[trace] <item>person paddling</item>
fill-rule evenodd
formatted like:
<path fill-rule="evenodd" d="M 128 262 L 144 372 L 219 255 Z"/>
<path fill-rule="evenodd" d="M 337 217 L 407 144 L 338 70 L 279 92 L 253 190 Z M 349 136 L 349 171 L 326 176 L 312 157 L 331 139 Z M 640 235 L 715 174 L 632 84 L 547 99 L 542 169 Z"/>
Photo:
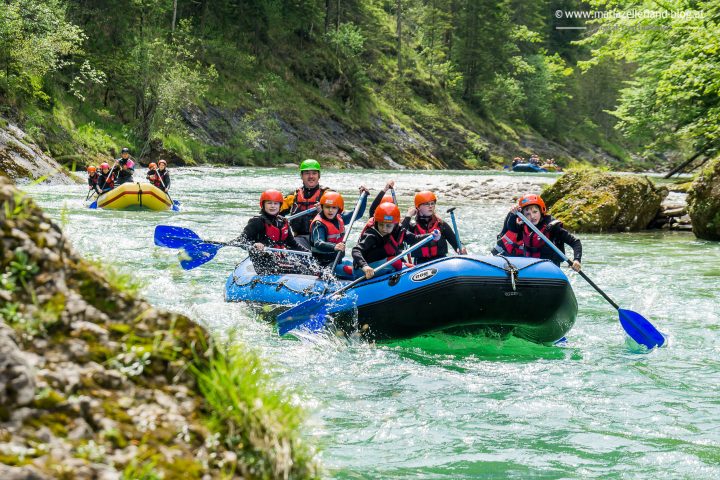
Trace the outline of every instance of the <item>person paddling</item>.
<path fill-rule="evenodd" d="M 134 181 L 133 177 L 134 171 L 134 161 L 130 157 L 130 153 L 129 148 L 125 147 L 121 150 L 121 158 L 117 159 L 117 165 L 113 168 L 117 170 L 117 175 L 115 182 L 117 186 L 127 183 L 133 183 Z"/>
<path fill-rule="evenodd" d="M 373 267 L 378 266 L 397 254 L 402 252 L 404 243 L 412 245 L 427 237 L 429 235 L 417 235 L 400 226 L 400 211 L 398 206 L 393 203 L 388 202 L 380 204 L 374 213 L 375 225 L 364 232 L 357 244 L 352 250 L 353 261 L 355 270 L 362 270 L 362 274 L 368 279 L 372 278 L 375 274 Z M 397 270 L 403 269 L 404 264 L 401 258 L 392 264 L 392 269 Z M 440 230 L 434 230 L 432 234 L 434 241 L 439 241 L 441 237 Z M 380 274 L 388 273 L 393 270 L 389 269 L 383 269 Z"/>
<path fill-rule="evenodd" d="M 170 187 L 170 176 L 169 171 L 167 168 L 167 162 L 165 159 L 161 159 L 158 161 L 157 174 L 159 178 L 158 181 L 159 185 L 155 185 L 157 186 L 167 193 Z"/>
<path fill-rule="evenodd" d="M 101 192 L 104 193 L 113 189 L 115 185 L 116 170 L 113 168 L 112 170 L 108 163 L 105 162 L 100 165 L 101 175 L 100 173 L 99 183 Z"/>
<path fill-rule="evenodd" d="M 354 211 L 344 212 L 344 200 L 340 192 L 328 191 L 320 198 L 321 211 L 311 221 L 311 250 L 314 257 L 321 267 L 331 266 L 335 261 L 338 252 L 342 252 L 340 260 L 344 254 L 346 246 L 343 242 L 346 224 L 351 220 Z M 357 217 L 363 216 L 365 207 L 364 202 L 361 201 Z"/>
<path fill-rule="evenodd" d="M 550 260 L 558 266 L 563 262 L 562 258 L 521 220 L 514 212 L 520 211 L 564 254 L 566 244 L 572 248 L 574 257 L 571 268 L 576 271 L 580 271 L 581 267 L 582 247 L 581 241 L 563 228 L 562 223 L 548 214 L 545 203 L 539 195 L 527 194 L 520 198 L 517 205 L 513 206 L 506 219 L 505 225 L 503 230 L 510 242 L 505 241 L 502 236 L 498 241 L 494 253 L 505 251 L 508 255 L 541 258 Z"/>
<path fill-rule="evenodd" d="M 373 201 L 370 206 L 369 213 L 369 218 L 361 232 L 361 237 L 368 229 L 373 227 L 375 223 L 374 214 L 378 206 L 382 203 L 395 203 L 395 200 L 392 194 L 386 192 L 394 190 L 394 180 L 391 180 L 386 183 L 385 187 L 381 190 Z"/>
<path fill-rule="evenodd" d="M 93 166 L 88 166 L 87 169 L 88 177 L 87 181 L 88 181 L 89 190 L 94 192 L 99 195 L 101 193 L 100 184 L 100 175 L 97 170 L 97 167 Z M 89 199 L 90 194 L 88 194 Z"/>
<path fill-rule="evenodd" d="M 432 191 L 423 191 L 416 193 L 414 199 L 414 208 L 410 207 L 405 218 L 402 223 L 402 227 L 418 235 L 424 235 L 436 230 L 441 231 L 441 239 L 431 242 L 411 254 L 416 264 L 421 264 L 439 258 L 447 256 L 448 250 L 448 242 L 458 254 L 467 254 L 466 249 L 458 244 L 457 237 L 451 227 L 439 217 L 435 213 L 437 197 Z"/>
<path fill-rule="evenodd" d="M 287 249 L 306 252 L 309 250 L 295 240 L 288 221 L 279 214 L 283 199 L 282 193 L 273 189 L 268 189 L 261 194 L 259 203 L 261 209 L 260 214 L 249 219 L 241 235 L 230 243 L 247 247 L 257 274 L 294 273 L 305 273 L 298 262 L 291 262 L 288 258 L 275 254 L 264 252 L 265 247 L 280 249 Z"/>
<path fill-rule="evenodd" d="M 157 163 L 151 162 L 148 166 L 148 171 L 146 174 L 146 179 L 153 185 L 158 188 L 162 188 L 162 184 L 159 176 L 157 172 Z"/>

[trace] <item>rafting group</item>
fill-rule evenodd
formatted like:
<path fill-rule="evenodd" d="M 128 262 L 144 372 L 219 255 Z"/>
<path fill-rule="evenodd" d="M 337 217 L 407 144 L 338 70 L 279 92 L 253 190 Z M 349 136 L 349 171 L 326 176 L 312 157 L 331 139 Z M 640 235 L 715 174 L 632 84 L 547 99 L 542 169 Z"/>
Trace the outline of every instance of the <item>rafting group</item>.
<path fill-rule="evenodd" d="M 154 210 L 177 209 L 177 202 L 173 202 L 169 195 L 170 181 L 170 175 L 166 160 L 161 159 L 156 163 L 150 163 L 146 175 L 146 182 L 138 182 L 134 179 L 135 163 L 130 157 L 130 148 L 124 147 L 121 151 L 121 157 L 116 159 L 112 167 L 106 162 L 102 163 L 99 168 L 93 165 L 87 167 L 87 181 L 89 190 L 86 197 L 86 201 L 97 195 L 97 199 L 90 205 L 90 208 L 113 208 L 117 209 L 138 207 L 147 208 Z"/>
<path fill-rule="evenodd" d="M 541 160 L 538 154 L 532 154 L 527 160 L 519 156 L 514 157 L 511 163 L 510 170 L 518 172 L 541 172 L 562 171 L 561 167 L 555 162 L 554 158 L 546 158 L 545 160 Z"/>
<path fill-rule="evenodd" d="M 353 262 L 338 263 L 346 253 L 348 223 L 363 216 L 369 192 L 363 185 L 359 187 L 360 197 L 354 210 L 346 211 L 344 198 L 340 193 L 320 185 L 321 169 L 320 163 L 309 158 L 300 165 L 301 187 L 287 196 L 274 189 L 265 190 L 259 197 L 260 213 L 249 220 L 241 235 L 229 243 L 247 248 L 257 274 L 294 273 L 316 275 L 329 274 L 339 278 L 371 278 L 378 275 L 425 263 L 447 256 L 450 247 L 459 255 L 467 254 L 453 228 L 436 214 L 437 196 L 433 191 L 421 191 L 415 194 L 414 203 L 403 217 L 394 196 L 394 181 L 389 181 L 377 195 L 369 209 L 370 215 L 351 254 Z M 542 198 L 537 195 L 524 195 L 507 216 L 503 229 L 493 250 L 495 254 L 549 259 L 558 266 L 562 259 L 514 214 L 520 210 L 548 237 L 562 249 L 566 243 L 574 252 L 573 269 L 579 270 L 582 251 L 581 242 L 566 230 L 548 214 Z M 404 247 L 416 244 L 428 237 L 432 238 L 427 244 L 413 252 L 411 259 L 398 259 L 389 266 L 378 270 L 377 266 L 399 254 Z M 296 252 L 309 252 L 312 257 L 298 255 L 290 260 L 285 252 L 291 256 Z"/>

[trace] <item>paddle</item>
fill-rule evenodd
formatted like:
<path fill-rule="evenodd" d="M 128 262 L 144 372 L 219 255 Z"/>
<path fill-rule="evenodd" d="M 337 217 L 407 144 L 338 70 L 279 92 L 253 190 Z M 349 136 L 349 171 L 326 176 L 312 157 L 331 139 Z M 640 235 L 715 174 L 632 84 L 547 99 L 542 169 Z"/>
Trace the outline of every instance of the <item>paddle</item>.
<path fill-rule="evenodd" d="M 280 335 L 284 335 L 290 331 L 307 324 L 311 324 L 315 327 L 319 328 L 324 324 L 326 315 L 325 311 L 329 302 L 339 297 L 342 292 L 346 291 L 367 278 L 363 276 L 328 295 L 323 294 L 309 299 L 293 307 L 277 316 L 278 331 Z M 433 240 L 433 235 L 429 236 L 372 270 L 376 273 L 399 259 Z"/>
<path fill-rule="evenodd" d="M 628 335 L 637 343 L 645 346 L 649 349 L 662 346 L 666 340 L 663 334 L 659 331 L 646 319 L 638 313 L 630 310 L 621 309 L 613 300 L 590 279 L 583 271 L 578 271 L 579 274 L 618 311 L 620 324 Z M 572 262 L 534 225 L 519 211 L 515 214 L 529 227 L 569 265 L 572 266 Z"/>
<path fill-rule="evenodd" d="M 108 179 L 111 176 L 114 169 L 117 164 L 117 160 L 116 159 L 112 167 L 109 171 L 107 176 L 105 178 L 101 187 L 100 188 L 101 192 L 103 190 Z M 97 199 L 90 204 L 89 207 L 91 209 L 98 209 L 97 200 L 100 198 L 98 197 L 102 194 L 99 194 Z"/>
<path fill-rule="evenodd" d="M 199 237 L 196 233 L 191 230 L 181 227 L 162 225 L 158 225 L 155 230 L 154 237 L 154 244 L 160 246 L 170 248 L 183 248 L 189 258 L 182 259 L 180 263 L 183 268 L 187 270 L 193 269 L 213 259 L 221 247 L 227 246 L 236 247 L 247 249 L 247 245 L 243 245 L 229 242 L 206 241 Z M 307 256 L 311 256 L 311 253 L 265 247 L 264 251 L 275 252 L 296 255 Z"/>
<path fill-rule="evenodd" d="M 172 199 L 171 195 L 169 194 L 169 190 L 165 185 L 161 175 L 160 175 L 158 170 L 156 170 L 156 174 L 155 174 L 158 178 L 159 179 L 164 191 L 170 200 L 172 204 L 172 210 L 175 211 L 179 211 L 180 209 L 180 202 Z"/>
<path fill-rule="evenodd" d="M 357 218 L 360 205 L 362 201 L 369 194 L 365 191 L 363 191 L 358 199 L 352 214 L 350 222 L 348 226 L 345 231 L 343 238 L 342 243 L 346 243 L 351 231 L 354 224 Z M 338 252 L 330 268 L 330 272 L 332 275 L 342 255 L 343 251 L 338 251 Z"/>
<path fill-rule="evenodd" d="M 460 239 L 459 232 L 457 225 L 455 216 L 454 211 L 457 207 L 453 207 L 449 209 L 446 211 L 450 214 L 456 239 L 458 246 L 458 251 L 462 251 L 463 247 L 462 243 Z"/>

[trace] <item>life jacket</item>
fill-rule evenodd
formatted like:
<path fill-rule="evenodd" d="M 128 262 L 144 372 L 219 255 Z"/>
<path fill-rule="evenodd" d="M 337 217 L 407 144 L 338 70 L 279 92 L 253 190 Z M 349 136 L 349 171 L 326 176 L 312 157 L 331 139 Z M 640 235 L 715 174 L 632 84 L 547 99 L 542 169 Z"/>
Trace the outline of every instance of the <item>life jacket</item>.
<path fill-rule="evenodd" d="M 343 238 L 345 231 L 344 226 L 344 222 L 342 218 L 339 213 L 335 217 L 338 221 L 338 226 L 336 227 L 334 223 L 324 217 L 320 214 L 317 214 L 313 219 L 311 225 L 315 223 L 321 223 L 326 227 L 327 231 L 327 242 L 336 244 L 341 242 Z"/>
<path fill-rule="evenodd" d="M 389 260 L 394 257 L 401 252 L 404 241 L 405 235 L 405 231 L 401 230 L 400 236 L 396 239 L 391 233 L 384 238 L 384 242 L 383 246 L 386 253 L 388 257 L 387 260 Z M 395 270 L 399 270 L 403 268 L 403 263 L 402 258 L 398 258 L 396 261 L 391 264 Z"/>
<path fill-rule="evenodd" d="M 361 232 L 360 236 L 362 237 L 362 236 L 369 228 L 373 228 L 375 224 L 375 220 L 374 217 L 371 217 L 367 222 Z"/>
<path fill-rule="evenodd" d="M 263 216 L 266 237 L 272 242 L 272 247 L 277 248 L 286 248 L 285 243 L 289 235 L 289 225 L 286 219 L 282 218 L 282 227 L 278 227 L 275 223 L 269 220 Z"/>
<path fill-rule="evenodd" d="M 438 247 L 439 241 L 434 241 L 434 240 L 419 249 L 419 257 L 430 259 L 439 257 Z M 433 215 L 428 225 L 427 229 L 425 229 L 418 223 L 415 224 L 413 228 L 414 233 L 422 235 L 423 234 L 427 234 L 436 229 L 439 229 L 441 220 L 437 216 Z"/>
<path fill-rule="evenodd" d="M 522 240 L 525 257 L 541 258 L 542 251 L 546 244 L 539 236 L 526 225 L 523 225 L 523 236 Z M 558 220 L 545 221 L 543 225 L 539 230 L 543 235 L 552 241 L 550 234 L 551 227 L 557 225 L 562 226 L 562 223 Z"/>
<path fill-rule="evenodd" d="M 96 173 L 92 176 L 88 176 L 88 182 L 89 186 L 93 187 L 99 185 L 100 174 Z"/>
<path fill-rule="evenodd" d="M 523 238 L 520 234 L 506 229 L 498 238 L 498 243 L 500 243 L 504 249 L 505 253 L 511 256 L 525 256 L 525 247 L 523 242 Z"/>
<path fill-rule="evenodd" d="M 309 208 L 313 208 L 319 201 L 326 188 L 319 187 L 311 196 L 306 198 L 304 194 L 304 188 L 301 188 L 296 191 L 293 203 L 292 214 L 307 210 Z"/>
<path fill-rule="evenodd" d="M 152 183 L 155 187 L 162 188 L 163 188 L 163 185 L 160 179 L 160 176 L 158 170 L 148 171 L 148 178 L 151 179 Z"/>
<path fill-rule="evenodd" d="M 113 189 L 115 185 L 115 174 L 111 169 L 105 177 L 104 184 L 103 183 L 99 181 L 99 186 L 104 189 Z"/>

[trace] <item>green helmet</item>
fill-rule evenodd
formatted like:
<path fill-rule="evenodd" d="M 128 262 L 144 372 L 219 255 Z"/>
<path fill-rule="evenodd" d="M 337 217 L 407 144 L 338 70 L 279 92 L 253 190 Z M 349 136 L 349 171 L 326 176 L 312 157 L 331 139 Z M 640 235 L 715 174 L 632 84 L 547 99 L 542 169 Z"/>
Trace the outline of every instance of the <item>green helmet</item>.
<path fill-rule="evenodd" d="M 317 160 L 311 159 L 305 159 L 300 165 L 300 172 L 307 171 L 312 171 L 314 170 L 320 172 L 321 168 L 320 164 Z"/>

